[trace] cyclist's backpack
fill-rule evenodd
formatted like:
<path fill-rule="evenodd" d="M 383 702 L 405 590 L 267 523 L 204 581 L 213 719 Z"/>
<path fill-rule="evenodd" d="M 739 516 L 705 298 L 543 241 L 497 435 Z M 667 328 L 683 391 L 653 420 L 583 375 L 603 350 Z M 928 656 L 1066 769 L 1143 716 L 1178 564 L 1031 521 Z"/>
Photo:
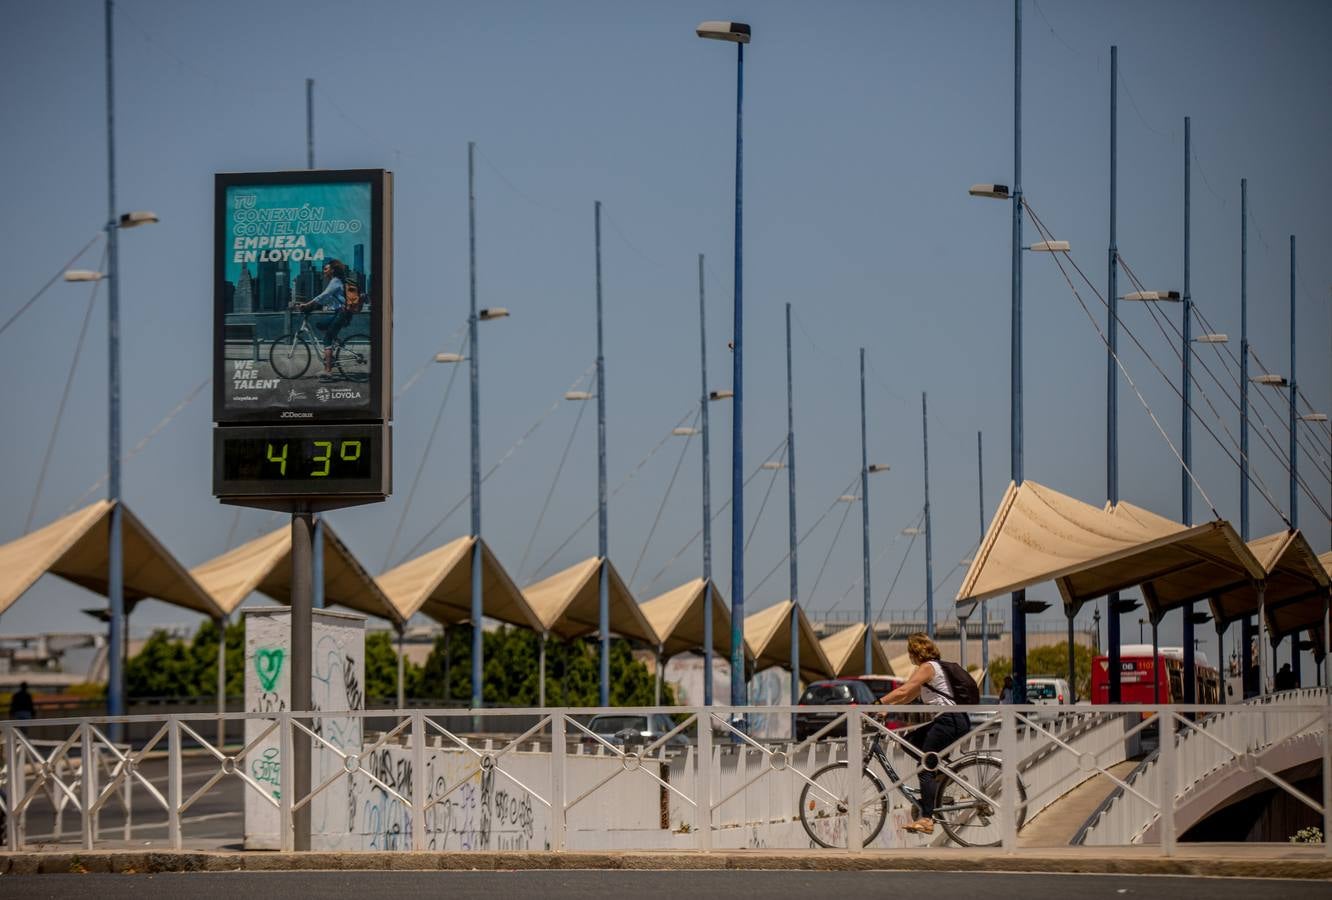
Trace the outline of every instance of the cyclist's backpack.
<path fill-rule="evenodd" d="M 978 705 L 980 701 L 979 687 L 976 682 L 964 668 L 956 662 L 939 660 L 950 689 L 952 701 L 958 705 Z"/>
<path fill-rule="evenodd" d="M 363 303 L 363 298 L 359 286 L 356 281 L 349 278 L 344 281 L 345 308 L 350 313 L 357 313 L 361 311 Z"/>

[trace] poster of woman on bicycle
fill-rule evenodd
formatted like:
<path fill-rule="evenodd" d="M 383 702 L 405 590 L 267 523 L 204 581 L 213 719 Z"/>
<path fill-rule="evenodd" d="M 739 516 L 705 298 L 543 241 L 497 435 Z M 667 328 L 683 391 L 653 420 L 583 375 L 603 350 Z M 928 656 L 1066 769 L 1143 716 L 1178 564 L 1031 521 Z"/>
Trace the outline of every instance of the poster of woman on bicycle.
<path fill-rule="evenodd" d="M 378 264 L 382 250 L 382 186 L 375 172 L 299 172 L 217 176 L 218 267 L 216 305 L 221 316 L 215 410 L 221 418 L 317 419 L 324 418 L 379 418 L 385 337 Z"/>

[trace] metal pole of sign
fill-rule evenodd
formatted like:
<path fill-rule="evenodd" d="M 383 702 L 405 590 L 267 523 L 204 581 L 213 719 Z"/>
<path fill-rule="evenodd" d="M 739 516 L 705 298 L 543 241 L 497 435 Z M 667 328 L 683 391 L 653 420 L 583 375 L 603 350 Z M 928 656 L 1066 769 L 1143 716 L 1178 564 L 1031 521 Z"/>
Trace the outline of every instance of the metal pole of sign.
<path fill-rule="evenodd" d="M 699 253 L 698 263 L 699 289 L 701 391 L 700 400 L 701 408 L 702 496 L 702 529 L 704 596 L 704 705 L 710 707 L 713 703 L 714 645 L 715 641 L 712 584 L 712 570 L 709 407 L 710 399 L 707 370 L 706 314 L 704 276 L 704 255 Z"/>
<path fill-rule="evenodd" d="M 293 509 L 291 524 L 291 601 L 290 636 L 291 656 L 290 707 L 293 714 L 309 713 L 312 706 L 312 681 L 313 517 L 308 508 Z M 311 792 L 311 745 L 308 736 L 297 732 L 292 735 L 292 806 L 298 803 Z M 310 850 L 311 803 L 306 803 L 294 812 L 294 850 Z"/>
<path fill-rule="evenodd" d="M 218 714 L 217 733 L 217 746 L 219 750 L 225 746 L 226 728 L 226 722 L 223 717 L 226 711 L 226 634 L 228 622 L 228 616 L 222 616 L 217 621 L 219 632 L 219 638 L 217 654 L 217 710 Z"/>

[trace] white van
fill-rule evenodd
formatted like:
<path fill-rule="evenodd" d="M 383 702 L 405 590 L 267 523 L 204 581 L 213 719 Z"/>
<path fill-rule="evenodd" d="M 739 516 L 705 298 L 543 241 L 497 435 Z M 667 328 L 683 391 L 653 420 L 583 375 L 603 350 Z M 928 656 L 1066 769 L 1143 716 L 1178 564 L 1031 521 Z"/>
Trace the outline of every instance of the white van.
<path fill-rule="evenodd" d="M 1071 704 L 1072 698 L 1068 683 L 1065 679 L 1052 677 L 1028 677 L 1027 682 L 1027 702 L 1034 705 L 1062 706 Z"/>

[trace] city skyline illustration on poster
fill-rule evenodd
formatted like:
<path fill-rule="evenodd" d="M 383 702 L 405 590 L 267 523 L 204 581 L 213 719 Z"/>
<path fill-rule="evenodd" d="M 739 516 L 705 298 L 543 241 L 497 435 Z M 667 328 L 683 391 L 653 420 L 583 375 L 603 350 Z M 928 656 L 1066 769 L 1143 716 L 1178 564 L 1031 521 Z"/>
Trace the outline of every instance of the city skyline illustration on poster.
<path fill-rule="evenodd" d="M 276 418 L 316 418 L 320 410 L 369 410 L 376 357 L 371 328 L 371 309 L 376 300 L 377 272 L 373 271 L 374 207 L 370 180 L 227 185 L 222 200 L 221 304 L 224 332 L 223 408 L 229 411 L 271 410 Z"/>

